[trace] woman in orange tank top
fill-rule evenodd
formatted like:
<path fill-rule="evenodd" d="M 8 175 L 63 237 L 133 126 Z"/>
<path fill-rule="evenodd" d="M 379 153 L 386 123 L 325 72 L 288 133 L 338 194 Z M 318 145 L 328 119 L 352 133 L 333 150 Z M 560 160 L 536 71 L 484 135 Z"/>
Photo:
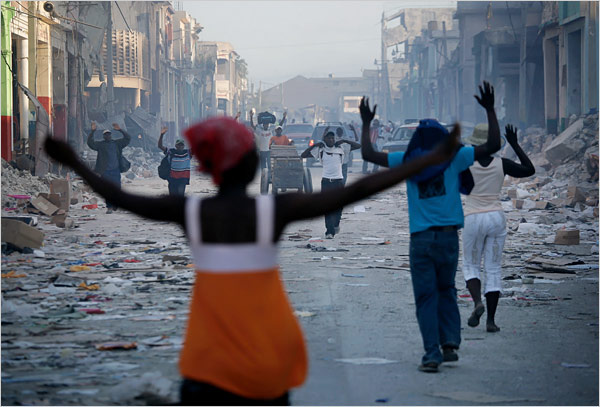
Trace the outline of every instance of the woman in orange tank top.
<path fill-rule="evenodd" d="M 449 140 L 427 155 L 393 169 L 366 177 L 345 188 L 313 194 L 291 193 L 274 196 L 250 197 L 246 191 L 256 172 L 258 157 L 252 133 L 244 126 L 229 118 L 211 118 L 188 129 L 185 133 L 193 155 L 200 161 L 202 171 L 208 172 L 219 187 L 217 195 L 203 200 L 180 196 L 150 197 L 127 193 L 104 181 L 85 166 L 68 144 L 48 138 L 44 147 L 51 157 L 71 167 L 99 194 L 120 207 L 150 219 L 175 222 L 183 227 L 189 240 L 196 268 L 196 276 L 184 346 L 179 365 L 184 380 L 181 389 L 182 405 L 284 405 L 289 403 L 288 390 L 302 384 L 306 378 L 307 362 L 304 340 L 279 276 L 276 244 L 286 226 L 291 222 L 320 216 L 393 186 L 427 167 L 449 159 L 456 153 L 459 131 L 458 125 Z M 375 113 L 363 98 L 360 108 L 364 132 L 368 130 Z M 235 222 L 230 221 L 235 213 Z"/>

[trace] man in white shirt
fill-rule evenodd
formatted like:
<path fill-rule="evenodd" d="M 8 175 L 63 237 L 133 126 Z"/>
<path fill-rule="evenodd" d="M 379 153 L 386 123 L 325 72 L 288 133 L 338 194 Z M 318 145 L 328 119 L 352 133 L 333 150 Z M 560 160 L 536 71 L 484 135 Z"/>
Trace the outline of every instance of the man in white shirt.
<path fill-rule="evenodd" d="M 259 152 L 260 165 L 259 168 L 268 168 L 270 174 L 270 141 L 273 134 L 270 128 L 270 124 L 267 122 L 263 122 L 261 128 L 258 127 L 258 123 L 254 125 L 253 118 L 253 113 L 254 112 L 250 111 L 250 124 L 255 133 L 255 140 L 258 152 Z M 287 116 L 287 112 L 284 112 L 282 118 L 279 123 L 279 126 L 282 126 L 285 122 Z"/>
<path fill-rule="evenodd" d="M 329 189 L 339 188 L 343 188 L 344 184 L 342 169 L 343 162 L 347 154 L 346 149 L 342 148 L 345 143 L 350 145 L 350 150 L 360 149 L 360 144 L 349 140 L 341 140 L 335 141 L 335 134 L 329 131 L 329 126 L 324 130 L 322 142 L 316 143 L 306 149 L 301 155 L 302 158 L 307 158 L 311 155 L 317 160 L 321 162 L 323 167 L 321 186 L 322 191 Z M 326 238 L 331 240 L 339 231 L 339 225 L 342 212 L 342 208 L 326 215 L 325 214 Z"/>

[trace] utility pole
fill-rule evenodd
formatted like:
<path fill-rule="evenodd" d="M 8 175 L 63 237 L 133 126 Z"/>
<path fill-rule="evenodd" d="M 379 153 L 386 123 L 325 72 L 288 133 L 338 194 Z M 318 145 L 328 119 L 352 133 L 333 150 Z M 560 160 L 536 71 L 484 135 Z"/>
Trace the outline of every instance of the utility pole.
<path fill-rule="evenodd" d="M 29 10 L 34 14 L 28 16 L 28 41 L 28 87 L 33 94 L 37 96 L 37 45 L 38 27 L 36 15 L 38 11 L 38 2 L 28 3 L 34 6 Z M 30 103 L 28 99 L 24 104 L 28 107 L 28 111 L 34 114 L 28 114 L 27 120 L 30 121 L 29 117 L 32 116 L 34 122 L 36 118 L 36 110 L 32 103 Z M 35 145 L 31 144 L 29 146 L 29 153 L 33 155 L 35 154 Z"/>
<path fill-rule="evenodd" d="M 106 60 L 107 82 L 107 112 L 109 117 L 112 117 L 114 114 L 114 91 L 113 68 L 113 57 L 112 34 L 113 29 L 112 22 L 112 1 L 108 1 L 108 21 L 106 35 L 107 55 Z"/>
<path fill-rule="evenodd" d="M 381 118 L 383 122 L 387 121 L 388 115 L 388 103 L 387 97 L 389 84 L 387 80 L 387 59 L 385 41 L 385 19 L 384 12 L 382 12 L 381 23 L 381 64 L 380 87 L 380 94 L 382 98 L 382 111 Z"/>

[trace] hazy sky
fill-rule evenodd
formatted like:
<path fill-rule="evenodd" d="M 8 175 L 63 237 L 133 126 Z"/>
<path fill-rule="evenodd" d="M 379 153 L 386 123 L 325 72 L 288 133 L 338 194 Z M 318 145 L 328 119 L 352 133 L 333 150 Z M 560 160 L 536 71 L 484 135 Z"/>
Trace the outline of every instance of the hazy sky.
<path fill-rule="evenodd" d="M 381 16 L 384 11 L 388 16 L 402 8 L 427 5 L 427 7 L 455 7 L 456 1 L 440 0 L 424 2 L 414 1 L 384 1 L 378 0 L 364 1 L 320 1 L 314 0 L 292 1 L 273 0 L 269 1 L 206 1 L 202 0 L 174 2 L 175 7 L 186 11 L 196 18 L 205 29 L 199 34 L 202 41 L 226 41 L 231 43 L 235 49 L 248 63 L 250 80 L 255 83 L 256 88 L 262 80 L 263 90 L 295 76 L 324 77 L 331 73 L 337 76 L 362 76 L 361 69 L 375 69 L 374 60 L 381 58 Z"/>

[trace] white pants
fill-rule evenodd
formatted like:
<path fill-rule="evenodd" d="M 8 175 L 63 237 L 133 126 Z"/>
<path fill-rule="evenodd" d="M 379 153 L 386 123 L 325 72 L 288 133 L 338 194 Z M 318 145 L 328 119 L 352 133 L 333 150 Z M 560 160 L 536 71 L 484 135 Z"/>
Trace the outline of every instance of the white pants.
<path fill-rule="evenodd" d="M 466 215 L 464 223 L 464 229 L 462 234 L 463 244 L 463 272 L 465 281 L 475 278 L 480 279 L 480 270 L 482 258 L 484 262 L 484 268 L 486 276 L 484 293 L 492 292 L 501 290 L 501 266 L 502 256 L 506 235 L 506 220 L 503 211 L 495 211 Z"/>

